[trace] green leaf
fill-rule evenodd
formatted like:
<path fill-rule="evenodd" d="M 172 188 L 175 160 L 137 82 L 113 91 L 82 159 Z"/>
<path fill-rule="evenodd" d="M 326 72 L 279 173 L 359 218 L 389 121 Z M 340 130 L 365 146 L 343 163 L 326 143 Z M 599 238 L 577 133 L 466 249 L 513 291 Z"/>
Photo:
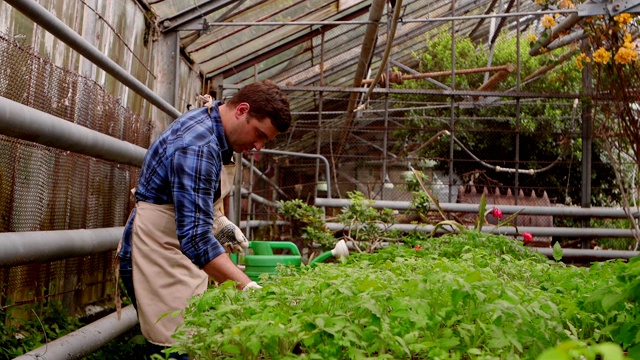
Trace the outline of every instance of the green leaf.
<path fill-rule="evenodd" d="M 626 298 L 622 295 L 618 293 L 609 293 L 604 296 L 601 302 L 603 309 L 606 311 L 610 310 L 611 308 L 617 304 L 622 301 Z"/>
<path fill-rule="evenodd" d="M 406 344 L 402 338 L 398 336 L 394 336 L 394 337 L 399 344 L 401 345 L 408 356 L 411 357 L 411 353 Z"/>
<path fill-rule="evenodd" d="M 539 355 L 536 359 L 537 360 L 572 360 L 572 357 L 566 352 L 560 350 L 556 348 L 554 348 L 545 351 Z"/>
<path fill-rule="evenodd" d="M 561 246 L 559 242 L 556 242 L 553 247 L 553 256 L 554 260 L 558 262 L 559 261 L 562 259 L 562 250 Z"/>
<path fill-rule="evenodd" d="M 455 229 L 458 229 L 458 231 L 462 232 L 466 230 L 463 225 L 453 220 L 446 220 L 438 223 L 434 226 L 434 228 L 431 233 L 431 236 L 434 236 L 436 234 L 437 230 L 441 228 L 450 231 L 448 228 L 444 228 L 448 226 Z"/>
<path fill-rule="evenodd" d="M 594 344 L 593 349 L 597 353 L 602 355 L 602 360 L 623 360 L 624 358 L 623 352 L 620 346 L 616 344 L 610 343 L 605 343 L 601 344 L 595 345 Z"/>
<path fill-rule="evenodd" d="M 227 345 L 222 345 L 220 349 L 223 352 L 230 354 L 236 355 L 240 355 L 241 354 L 241 350 L 239 346 L 232 344 L 225 344 Z"/>
<path fill-rule="evenodd" d="M 467 353 L 473 355 L 482 355 L 482 351 L 480 349 L 476 348 L 471 348 L 467 350 Z"/>
<path fill-rule="evenodd" d="M 640 344 L 638 344 L 634 346 L 629 348 L 628 350 L 628 354 L 629 358 L 634 359 L 639 359 L 640 357 Z"/>
<path fill-rule="evenodd" d="M 484 192 L 483 192 L 480 199 L 479 209 L 478 213 L 478 217 L 475 228 L 476 230 L 481 231 L 484 224 L 486 208 L 486 197 Z"/>
<path fill-rule="evenodd" d="M 514 225 L 510 223 L 525 209 L 522 209 L 510 215 L 501 221 L 498 222 L 496 226 L 496 228 L 498 227 L 502 227 L 506 225 L 510 225 L 516 227 L 516 229 L 518 228 Z"/>

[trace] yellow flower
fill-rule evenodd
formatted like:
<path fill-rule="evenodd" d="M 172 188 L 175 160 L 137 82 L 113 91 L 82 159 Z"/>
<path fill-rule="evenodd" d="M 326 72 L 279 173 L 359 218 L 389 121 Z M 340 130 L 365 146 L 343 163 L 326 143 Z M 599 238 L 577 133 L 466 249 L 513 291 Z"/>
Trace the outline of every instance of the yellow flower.
<path fill-rule="evenodd" d="M 531 43 L 531 42 L 535 42 L 537 40 L 537 36 L 535 34 L 531 33 L 529 33 L 526 38 L 527 41 Z"/>
<path fill-rule="evenodd" d="M 560 0 L 558 3 L 558 7 L 561 9 L 573 9 L 575 6 L 571 0 Z"/>
<path fill-rule="evenodd" d="M 609 62 L 611 57 L 611 53 L 603 47 L 600 47 L 594 52 L 593 57 L 594 62 L 601 64 L 605 64 Z"/>
<path fill-rule="evenodd" d="M 632 18 L 630 14 L 628 13 L 622 13 L 614 17 L 614 20 L 620 24 L 622 26 L 628 24 L 632 21 Z"/>
<path fill-rule="evenodd" d="M 626 33 L 623 38 L 624 43 L 623 44 L 622 46 L 625 48 L 632 50 L 634 50 L 635 46 L 633 42 L 631 41 L 633 41 L 632 37 L 630 33 Z"/>
<path fill-rule="evenodd" d="M 551 27 L 555 26 L 556 23 L 553 17 L 549 15 L 544 15 L 543 19 L 541 21 L 542 26 L 547 29 L 551 28 Z"/>
<path fill-rule="evenodd" d="M 578 69 L 582 69 L 584 65 L 583 66 L 583 61 L 589 63 L 591 60 L 586 54 L 582 53 L 576 58 L 576 66 Z"/>
<path fill-rule="evenodd" d="M 625 47 L 620 47 L 617 52 L 614 58 L 614 60 L 616 64 L 628 64 L 632 61 L 636 60 L 638 58 L 638 54 L 635 50 L 629 49 Z"/>

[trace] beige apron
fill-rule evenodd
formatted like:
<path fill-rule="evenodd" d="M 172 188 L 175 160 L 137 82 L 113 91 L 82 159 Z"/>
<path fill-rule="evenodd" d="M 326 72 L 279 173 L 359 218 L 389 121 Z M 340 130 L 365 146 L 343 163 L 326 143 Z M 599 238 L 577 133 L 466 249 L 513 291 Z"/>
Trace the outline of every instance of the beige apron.
<path fill-rule="evenodd" d="M 132 230 L 132 276 L 137 300 L 138 316 L 142 333 L 149 342 L 163 346 L 170 346 L 173 342 L 172 336 L 178 325 L 184 321 L 181 314 L 161 316 L 166 314 L 184 310 L 190 298 L 195 295 L 201 294 L 207 289 L 208 275 L 191 262 L 181 251 L 176 234 L 175 213 L 173 205 L 157 205 L 138 201 L 136 215 Z M 221 196 L 215 206 L 220 206 L 223 199 L 230 191 L 235 171 L 235 164 L 223 166 L 221 178 Z M 137 256 L 137 254 L 145 254 L 148 256 Z"/>

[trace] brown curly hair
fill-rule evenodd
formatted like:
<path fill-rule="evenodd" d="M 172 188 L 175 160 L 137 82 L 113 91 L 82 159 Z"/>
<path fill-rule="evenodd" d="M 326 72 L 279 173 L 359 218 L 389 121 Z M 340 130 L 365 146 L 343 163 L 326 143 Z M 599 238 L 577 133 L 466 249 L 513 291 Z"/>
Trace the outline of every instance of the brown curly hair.
<path fill-rule="evenodd" d="M 291 116 L 288 99 L 279 87 L 269 79 L 249 84 L 243 87 L 230 99 L 226 102 L 231 106 L 236 106 L 241 103 L 246 102 L 250 105 L 249 115 L 259 120 L 269 118 L 273 126 L 281 133 L 286 131 L 289 127 L 291 123 Z"/>

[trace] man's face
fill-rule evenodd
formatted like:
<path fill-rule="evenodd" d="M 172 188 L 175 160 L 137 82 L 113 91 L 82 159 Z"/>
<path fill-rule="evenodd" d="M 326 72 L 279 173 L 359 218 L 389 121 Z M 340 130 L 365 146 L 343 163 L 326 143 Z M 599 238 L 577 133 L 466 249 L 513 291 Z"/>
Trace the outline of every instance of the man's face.
<path fill-rule="evenodd" d="M 235 107 L 234 115 L 235 117 L 229 127 L 225 131 L 229 144 L 234 151 L 239 153 L 243 152 L 247 152 L 253 149 L 260 150 L 268 140 L 272 140 L 279 132 L 271 123 L 270 119 L 265 119 L 261 121 L 253 117 L 249 116 L 249 105 L 246 103 L 242 103 Z"/>

